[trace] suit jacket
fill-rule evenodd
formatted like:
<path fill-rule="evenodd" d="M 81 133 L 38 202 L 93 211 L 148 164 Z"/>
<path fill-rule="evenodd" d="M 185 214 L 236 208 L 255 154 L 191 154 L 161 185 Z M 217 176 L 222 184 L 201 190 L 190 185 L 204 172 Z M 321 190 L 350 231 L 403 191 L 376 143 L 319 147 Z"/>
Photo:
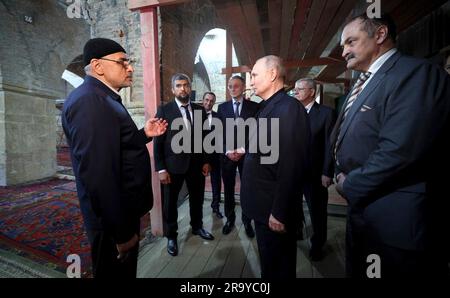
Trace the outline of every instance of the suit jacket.
<path fill-rule="evenodd" d="M 218 106 L 218 115 L 222 122 L 224 130 L 223 135 L 224 153 L 230 150 L 238 149 L 237 138 L 236 134 L 234 137 L 234 145 L 226 142 L 226 119 L 234 119 L 234 111 L 233 100 L 229 100 L 229 101 L 222 103 Z M 259 105 L 253 101 L 242 99 L 242 108 L 239 117 L 245 120 L 251 117 L 254 117 L 258 110 Z M 248 141 L 248 132 L 250 131 L 246 130 L 246 136 L 244 144 Z"/>
<path fill-rule="evenodd" d="M 115 239 L 116 243 L 122 243 L 130 240 L 135 232 L 136 221 L 152 207 L 153 201 L 151 182 L 150 158 L 145 144 L 152 139 L 147 138 L 143 130 L 138 130 L 126 109 L 122 104 L 120 96 L 100 81 L 90 76 L 86 76 L 84 83 L 73 91 L 65 102 L 62 114 L 62 124 L 70 149 L 73 168 L 75 174 L 78 195 L 86 229 L 109 232 Z"/>
<path fill-rule="evenodd" d="M 267 127 L 271 128 L 271 122 L 275 119 L 279 119 L 279 131 L 263 131 L 259 126 L 257 132 L 251 134 L 249 142 L 253 144 L 254 138 L 260 139 L 262 135 L 266 135 L 268 141 L 275 143 L 274 137 L 279 136 L 278 160 L 273 164 L 261 164 L 261 157 L 270 155 L 270 153 L 264 154 L 259 151 L 255 153 L 249 152 L 245 155 L 244 166 L 245 170 L 242 177 L 241 194 L 241 202 L 243 211 L 248 217 L 267 225 L 270 214 L 280 221 L 289 225 L 294 224 L 298 216 L 297 212 L 298 200 L 300 196 L 305 177 L 308 172 L 308 153 L 310 134 L 310 129 L 306 111 L 301 103 L 294 98 L 289 96 L 281 89 L 270 98 L 262 103 L 256 120 L 267 119 Z"/>
<path fill-rule="evenodd" d="M 190 104 L 192 109 L 193 119 L 193 131 L 195 135 L 199 136 L 202 143 L 202 146 L 199 153 L 194 153 L 193 141 L 191 148 L 191 152 L 185 152 L 177 153 L 173 151 L 172 144 L 172 140 L 184 127 L 171 128 L 172 124 L 175 119 L 182 119 L 182 115 L 175 100 L 159 107 L 157 111 L 156 117 L 164 119 L 168 122 L 168 127 L 165 134 L 154 138 L 154 148 L 155 170 L 158 171 L 165 169 L 171 174 L 185 174 L 188 170 L 190 166 L 196 167 L 200 172 L 203 165 L 210 162 L 208 155 L 203 151 L 203 141 L 205 134 L 209 131 L 202 129 L 205 120 L 207 122 L 207 116 L 205 111 L 202 106 L 191 102 Z M 201 116 L 197 117 L 199 112 Z"/>
<path fill-rule="evenodd" d="M 449 128 L 450 110 L 450 79 L 448 73 L 424 60 L 404 56 L 397 52 L 386 61 L 363 90 L 352 106 L 341 128 L 342 141 L 337 152 L 339 170 L 347 174 L 343 189 L 350 206 L 350 218 L 355 230 L 364 229 L 383 243 L 395 247 L 412 250 L 421 250 L 433 247 L 444 247 L 448 244 L 449 226 L 446 214 L 449 209 L 449 198 L 436 194 L 445 189 L 448 175 L 450 148 L 446 140 L 450 134 Z M 340 114 L 336 127 L 342 117 Z"/>
<path fill-rule="evenodd" d="M 311 129 L 311 142 L 312 174 L 315 180 L 323 175 L 329 177 L 333 177 L 334 173 L 334 161 L 331 148 L 330 138 L 335 122 L 335 114 L 333 110 L 326 106 L 314 103 L 308 115 Z"/>
<path fill-rule="evenodd" d="M 220 163 L 220 152 L 212 152 L 214 153 L 210 154 L 210 160 L 212 164 L 210 165 L 213 167 L 220 167 L 219 161 Z M 212 110 L 211 113 L 213 121 L 214 120 L 221 121 L 220 117 L 218 113 Z M 215 131 L 216 127 L 214 126 L 210 127 L 208 133 L 211 132 Z M 212 145 L 215 146 L 215 142 L 216 140 L 215 138 L 212 142 Z"/>

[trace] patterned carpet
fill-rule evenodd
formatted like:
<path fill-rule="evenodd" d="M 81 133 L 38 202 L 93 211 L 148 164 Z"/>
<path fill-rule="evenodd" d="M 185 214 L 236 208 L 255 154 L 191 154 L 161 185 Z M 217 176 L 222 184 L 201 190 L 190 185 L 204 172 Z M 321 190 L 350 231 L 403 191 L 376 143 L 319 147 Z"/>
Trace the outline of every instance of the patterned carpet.
<path fill-rule="evenodd" d="M 32 185 L 13 187 L 0 187 L 0 248 L 9 251 L 65 274 L 68 263 L 66 261 L 67 256 L 74 253 L 80 255 L 82 276 L 87 277 L 91 275 L 90 264 L 89 244 L 83 226 L 83 222 L 80 211 L 74 183 L 66 180 L 53 179 Z"/>

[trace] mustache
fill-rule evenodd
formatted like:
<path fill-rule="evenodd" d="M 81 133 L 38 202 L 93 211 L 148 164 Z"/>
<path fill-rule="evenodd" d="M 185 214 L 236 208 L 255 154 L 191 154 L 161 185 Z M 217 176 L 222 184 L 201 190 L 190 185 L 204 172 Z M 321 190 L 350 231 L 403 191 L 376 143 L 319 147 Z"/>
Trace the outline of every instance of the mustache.
<path fill-rule="evenodd" d="M 347 61 L 351 59 L 356 57 L 355 56 L 352 52 L 351 54 L 348 54 L 345 58 L 346 62 Z"/>

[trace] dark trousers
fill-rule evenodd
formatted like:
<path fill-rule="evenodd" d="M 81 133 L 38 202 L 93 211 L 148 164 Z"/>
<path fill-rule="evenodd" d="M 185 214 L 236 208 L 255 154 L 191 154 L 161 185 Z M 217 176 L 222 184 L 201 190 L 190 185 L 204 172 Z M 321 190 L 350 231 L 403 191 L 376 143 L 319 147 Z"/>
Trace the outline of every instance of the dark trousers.
<path fill-rule="evenodd" d="M 286 233 L 277 233 L 272 231 L 267 224 L 263 224 L 255 221 L 255 228 L 261 267 L 261 278 L 270 279 L 275 279 L 296 278 L 296 258 L 297 248 L 296 243 L 295 230 L 291 230 Z"/>
<path fill-rule="evenodd" d="M 243 175 L 243 157 L 238 162 L 234 162 L 224 155 L 222 158 L 221 168 L 222 172 L 222 177 L 224 185 L 224 194 L 225 202 L 224 200 L 225 210 L 225 216 L 227 217 L 227 221 L 234 223 L 236 218 L 235 209 L 235 192 L 236 170 L 238 169 L 241 178 Z M 242 213 L 242 222 L 245 224 L 250 224 L 250 219 Z"/>
<path fill-rule="evenodd" d="M 313 234 L 311 238 L 311 250 L 320 250 L 326 242 L 327 236 L 327 218 L 328 196 L 328 192 L 327 188 L 323 187 L 321 183 L 321 179 L 319 176 L 319 179 L 315 179 L 313 183 L 304 186 L 304 193 L 305 197 L 308 207 L 312 226 L 313 230 Z"/>
<path fill-rule="evenodd" d="M 220 157 L 218 154 L 214 154 L 214 156 L 212 159 L 211 170 L 210 175 L 212 190 L 212 201 L 211 206 L 212 210 L 219 209 L 220 205 L 221 195 L 221 183 L 222 185 L 221 176 Z"/>
<path fill-rule="evenodd" d="M 177 232 L 178 228 L 177 219 L 178 221 L 178 212 L 177 205 L 178 197 L 184 181 L 185 181 L 188 189 L 189 197 L 190 223 L 192 230 L 196 230 L 202 228 L 203 224 L 202 220 L 203 216 L 203 206 L 204 198 L 205 178 L 201 172 L 201 168 L 195 167 L 190 167 L 186 174 L 170 174 L 171 179 L 171 183 L 163 186 L 163 217 L 164 233 L 167 238 L 172 239 L 176 239 L 178 234 Z"/>
<path fill-rule="evenodd" d="M 110 234 L 103 231 L 98 231 L 88 230 L 87 232 L 91 247 L 92 269 L 94 278 L 135 278 L 136 276 L 137 264 L 139 248 L 139 241 L 136 246 L 129 251 L 125 258 L 119 260 L 117 259 L 118 253 L 116 246 L 116 244 Z M 136 221 L 136 233 L 139 237 L 139 220 Z"/>

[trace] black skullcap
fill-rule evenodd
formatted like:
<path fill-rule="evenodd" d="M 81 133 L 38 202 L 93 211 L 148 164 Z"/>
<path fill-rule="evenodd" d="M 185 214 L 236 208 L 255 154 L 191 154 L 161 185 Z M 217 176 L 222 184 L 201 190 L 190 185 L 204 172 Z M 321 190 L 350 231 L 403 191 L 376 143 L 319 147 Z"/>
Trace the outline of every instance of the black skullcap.
<path fill-rule="evenodd" d="M 102 38 L 92 38 L 85 44 L 83 52 L 83 60 L 85 66 L 90 64 L 91 59 L 97 58 L 97 59 L 113 53 L 122 52 L 126 53 L 125 49 L 121 45 L 114 41 L 110 39 Z"/>

